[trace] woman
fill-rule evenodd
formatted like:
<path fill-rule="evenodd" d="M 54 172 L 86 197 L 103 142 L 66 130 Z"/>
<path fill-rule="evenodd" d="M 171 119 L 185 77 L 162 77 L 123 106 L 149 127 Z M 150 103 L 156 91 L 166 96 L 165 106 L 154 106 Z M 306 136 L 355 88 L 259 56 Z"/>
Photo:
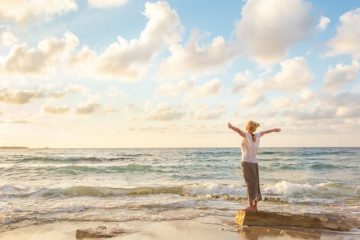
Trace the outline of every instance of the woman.
<path fill-rule="evenodd" d="M 238 133 L 243 137 L 241 145 L 242 155 L 242 161 L 241 163 L 244 179 L 247 186 L 247 192 L 248 194 L 249 206 L 244 210 L 249 211 L 257 211 L 257 202 L 262 200 L 260 189 L 259 180 L 259 169 L 256 156 L 260 141 L 260 137 L 266 134 L 274 132 L 279 132 L 282 130 L 280 128 L 276 128 L 268 130 L 255 133 L 256 129 L 261 125 L 259 123 L 252 121 L 248 121 L 245 132 L 240 129 L 231 125 L 231 123 L 228 123 L 228 127 Z"/>

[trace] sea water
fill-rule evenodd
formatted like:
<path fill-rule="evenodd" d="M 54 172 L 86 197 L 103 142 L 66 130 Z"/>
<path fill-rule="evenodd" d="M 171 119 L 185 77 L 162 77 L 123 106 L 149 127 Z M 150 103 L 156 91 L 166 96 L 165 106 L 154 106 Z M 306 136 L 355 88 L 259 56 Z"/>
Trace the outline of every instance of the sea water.
<path fill-rule="evenodd" d="M 155 221 L 182 219 L 191 219 L 203 216 L 211 216 L 218 219 L 220 224 L 232 220 L 236 211 L 247 206 L 246 195 L 246 188 L 242 175 L 240 165 L 241 153 L 238 148 L 176 148 L 172 149 L 19 149 L 0 150 L 0 231 L 35 224 L 59 221 L 112 221 L 119 222 L 136 220 Z M 355 220 L 360 218 L 360 148 L 260 148 L 258 155 L 261 191 L 264 201 L 259 203 L 259 209 L 301 213 L 326 213 L 339 214 Z"/>

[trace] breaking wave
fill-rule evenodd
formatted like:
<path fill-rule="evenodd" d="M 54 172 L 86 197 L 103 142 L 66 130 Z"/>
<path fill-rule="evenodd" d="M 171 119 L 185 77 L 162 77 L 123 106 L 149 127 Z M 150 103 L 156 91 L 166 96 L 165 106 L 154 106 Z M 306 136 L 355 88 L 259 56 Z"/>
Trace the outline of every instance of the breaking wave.
<path fill-rule="evenodd" d="M 201 184 L 191 184 L 176 186 L 168 186 L 150 187 L 150 186 L 130 188 L 117 188 L 93 186 L 73 186 L 65 188 L 43 188 L 32 191 L 7 185 L 0 187 L 0 197 L 6 197 L 25 198 L 32 197 L 55 198 L 66 198 L 87 196 L 90 197 L 98 197 L 102 198 L 120 196 L 137 196 L 163 194 L 174 194 L 187 197 L 196 197 L 214 199 L 220 198 L 231 201 L 246 200 L 246 190 L 245 186 L 227 184 L 211 183 L 203 183 Z M 296 198 L 301 199 L 305 197 L 324 198 L 335 195 L 359 198 L 359 189 L 355 189 L 336 183 L 303 184 L 281 181 L 269 186 L 262 187 L 262 193 L 265 201 L 280 202 L 286 202 L 290 198 Z"/>

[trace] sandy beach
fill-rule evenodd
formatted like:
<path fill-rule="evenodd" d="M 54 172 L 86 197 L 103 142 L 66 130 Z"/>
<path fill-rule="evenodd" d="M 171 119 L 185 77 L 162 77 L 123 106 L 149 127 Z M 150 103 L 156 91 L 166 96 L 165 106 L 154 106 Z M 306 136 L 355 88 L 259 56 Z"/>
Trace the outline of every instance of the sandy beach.
<path fill-rule="evenodd" d="M 304 229 L 296 228 L 288 229 L 261 227 L 245 227 L 241 228 L 235 225 L 222 225 L 217 222 L 216 218 L 206 217 L 189 220 L 177 220 L 156 222 L 138 221 L 133 221 L 117 223 L 111 222 L 59 222 L 28 226 L 0 233 L 0 240 L 17 240 L 21 239 L 32 240 L 63 240 L 76 239 L 76 230 L 81 229 L 95 228 L 100 226 L 104 226 L 108 228 L 116 228 L 125 231 L 109 239 L 136 240 L 134 239 L 151 240 L 166 240 L 170 239 L 175 240 L 182 240 L 186 239 L 199 240 L 205 239 L 210 240 L 217 240 L 221 239 L 228 240 L 283 240 L 304 239 L 355 240 L 360 236 L 354 233 L 343 233 L 331 231 L 322 231 L 314 229 Z M 98 239 L 106 239 L 104 238 L 95 238 Z"/>

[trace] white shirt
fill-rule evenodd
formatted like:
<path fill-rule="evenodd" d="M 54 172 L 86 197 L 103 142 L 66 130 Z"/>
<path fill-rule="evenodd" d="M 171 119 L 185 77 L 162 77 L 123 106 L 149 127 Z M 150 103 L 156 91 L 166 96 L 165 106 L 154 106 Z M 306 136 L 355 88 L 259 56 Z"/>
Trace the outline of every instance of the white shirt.
<path fill-rule="evenodd" d="M 260 140 L 260 133 L 255 133 L 256 140 L 257 141 L 253 142 L 251 134 L 247 132 L 243 132 L 245 133 L 245 137 L 242 140 L 241 145 L 242 155 L 242 159 L 240 160 L 247 162 L 257 163 L 257 161 L 256 154 L 259 146 Z"/>

